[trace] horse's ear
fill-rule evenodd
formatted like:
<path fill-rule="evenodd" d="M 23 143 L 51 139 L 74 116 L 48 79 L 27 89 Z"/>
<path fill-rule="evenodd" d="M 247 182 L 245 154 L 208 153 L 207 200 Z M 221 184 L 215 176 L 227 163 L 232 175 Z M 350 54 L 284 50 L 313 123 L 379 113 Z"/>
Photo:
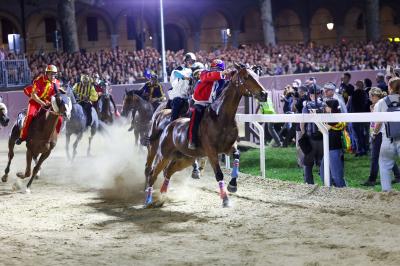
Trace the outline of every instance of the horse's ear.
<path fill-rule="evenodd" d="M 234 62 L 234 67 L 238 70 L 242 69 L 241 68 L 241 67 L 238 63 Z"/>

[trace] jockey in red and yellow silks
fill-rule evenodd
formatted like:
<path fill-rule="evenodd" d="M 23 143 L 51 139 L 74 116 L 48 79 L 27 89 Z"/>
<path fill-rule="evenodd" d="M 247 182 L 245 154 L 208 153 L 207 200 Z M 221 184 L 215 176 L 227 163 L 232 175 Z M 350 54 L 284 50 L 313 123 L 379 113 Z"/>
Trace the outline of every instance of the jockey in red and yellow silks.
<path fill-rule="evenodd" d="M 55 86 L 60 90 L 60 83 L 55 77 L 57 70 L 56 66 L 52 65 L 48 65 L 46 68 L 45 75 L 41 75 L 34 80 L 32 86 L 25 89 L 25 94 L 30 95 L 30 99 L 28 105 L 27 115 L 26 115 L 19 139 L 17 139 L 16 144 L 18 145 L 27 139 L 29 127 L 31 123 L 33 118 L 41 107 L 47 107 L 51 105 L 51 97 L 56 94 Z M 61 128 L 62 121 L 62 117 L 60 115 L 56 128 L 58 134 Z"/>

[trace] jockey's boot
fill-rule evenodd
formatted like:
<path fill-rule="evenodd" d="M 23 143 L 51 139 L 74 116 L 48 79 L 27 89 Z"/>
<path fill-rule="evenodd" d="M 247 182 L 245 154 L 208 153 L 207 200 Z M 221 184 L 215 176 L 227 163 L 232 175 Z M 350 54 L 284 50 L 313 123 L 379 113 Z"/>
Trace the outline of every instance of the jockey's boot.
<path fill-rule="evenodd" d="M 21 138 L 17 138 L 19 139 L 16 139 L 15 143 L 16 145 L 20 145 L 21 143 L 25 141 L 25 139 Z"/>

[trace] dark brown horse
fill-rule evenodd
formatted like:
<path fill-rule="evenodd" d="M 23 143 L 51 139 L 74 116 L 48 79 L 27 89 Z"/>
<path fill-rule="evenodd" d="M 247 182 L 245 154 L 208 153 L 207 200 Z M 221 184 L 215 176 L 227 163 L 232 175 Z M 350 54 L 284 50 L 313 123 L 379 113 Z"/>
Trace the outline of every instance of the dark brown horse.
<path fill-rule="evenodd" d="M 134 130 L 135 138 L 135 144 L 139 146 L 139 138 L 142 145 L 146 145 L 147 136 L 151 126 L 151 121 L 153 114 L 154 110 L 152 104 L 144 99 L 139 95 L 138 96 L 137 91 L 133 90 L 127 91 L 127 89 L 123 101 L 122 113 L 120 114 L 124 117 L 127 117 L 131 111 L 132 115 L 132 119 L 131 126 L 129 131 Z"/>
<path fill-rule="evenodd" d="M 34 178 L 39 171 L 42 164 L 49 156 L 52 150 L 56 146 L 57 140 L 57 136 L 56 127 L 60 116 L 63 116 L 69 119 L 72 106 L 70 98 L 64 94 L 58 93 L 52 98 L 52 106 L 48 109 L 40 109 L 36 117 L 32 121 L 30 126 L 26 145 L 27 149 L 26 154 L 26 166 L 25 173 L 20 172 L 16 173 L 18 177 L 22 178 L 31 177 L 27 185 L 27 192 L 30 192 L 30 187 Z M 12 131 L 9 141 L 9 159 L 5 175 L 3 176 L 2 181 L 6 183 L 10 164 L 13 157 L 13 150 L 16 138 L 18 138 L 19 132 L 18 127 Z M 31 164 L 33 158 L 37 163 L 31 172 Z"/>
<path fill-rule="evenodd" d="M 111 101 L 111 96 L 107 90 L 105 93 L 101 94 L 97 102 L 96 111 L 97 111 L 99 120 L 107 124 L 111 124 L 114 123 L 116 110 L 114 110 L 114 106 Z"/>
<path fill-rule="evenodd" d="M 152 200 L 153 186 L 160 172 L 164 170 L 164 182 L 160 192 L 164 194 L 167 190 L 170 178 L 174 173 L 192 165 L 196 158 L 207 157 L 214 171 L 215 177 L 219 184 L 220 196 L 222 198 L 224 207 L 229 206 L 229 201 L 223 179 L 223 174 L 220 167 L 218 159 L 218 154 L 225 153 L 229 153 L 238 137 L 238 130 L 235 118 L 236 112 L 240 101 L 243 95 L 253 96 L 262 101 L 266 101 L 267 96 L 267 92 L 258 80 L 258 76 L 251 70 L 242 65 L 235 64 L 236 71 L 232 73 L 231 81 L 216 102 L 206 109 L 199 128 L 199 132 L 200 146 L 195 150 L 188 149 L 188 137 L 189 119 L 185 118 L 180 118 L 168 124 L 168 116 L 171 110 L 164 110 L 155 115 L 151 129 L 149 150 L 145 170 L 147 185 L 146 199 L 145 203 L 147 207 L 152 204 Z"/>

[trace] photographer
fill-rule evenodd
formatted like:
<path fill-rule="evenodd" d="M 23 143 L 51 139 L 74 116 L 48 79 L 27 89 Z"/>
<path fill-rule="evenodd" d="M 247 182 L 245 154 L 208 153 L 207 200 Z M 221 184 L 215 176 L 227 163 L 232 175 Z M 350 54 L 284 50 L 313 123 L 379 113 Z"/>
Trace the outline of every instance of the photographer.
<path fill-rule="evenodd" d="M 283 111 L 285 114 L 289 114 L 293 113 L 292 111 L 292 107 L 294 99 L 294 96 L 296 92 L 294 88 L 290 85 L 287 85 L 284 90 L 283 96 L 282 94 L 281 97 L 281 102 L 284 102 Z M 295 133 L 292 129 L 292 123 L 285 123 L 281 129 L 279 133 L 279 137 L 281 138 L 283 143 L 282 147 L 287 147 L 295 135 Z M 297 86 L 297 83 L 293 83 L 296 84 Z"/>
<path fill-rule="evenodd" d="M 292 111 L 295 113 L 302 113 L 302 111 L 306 101 L 307 101 L 308 97 L 307 93 L 308 91 L 307 87 L 303 86 L 299 86 L 297 90 L 294 95 L 294 99 L 292 107 Z M 297 162 L 299 167 L 303 167 L 304 165 L 303 164 L 304 154 L 301 149 L 299 145 L 299 139 L 300 139 L 302 135 L 301 133 L 300 124 L 296 123 L 298 124 L 295 124 L 296 130 L 296 144 L 297 158 Z"/>
<path fill-rule="evenodd" d="M 301 139 L 306 140 L 302 143 L 308 143 L 302 149 L 304 153 L 303 166 L 304 164 L 304 179 L 307 184 L 314 184 L 314 179 L 312 173 L 312 171 L 314 164 L 319 168 L 323 154 L 323 136 L 316 125 L 313 123 L 301 123 L 300 126 L 302 135 Z M 319 87 L 316 84 L 312 83 L 308 87 L 309 100 L 306 103 L 303 109 L 302 113 L 323 113 L 323 105 L 320 99 L 319 95 L 321 91 Z M 305 148 L 309 150 L 303 149 Z"/>

